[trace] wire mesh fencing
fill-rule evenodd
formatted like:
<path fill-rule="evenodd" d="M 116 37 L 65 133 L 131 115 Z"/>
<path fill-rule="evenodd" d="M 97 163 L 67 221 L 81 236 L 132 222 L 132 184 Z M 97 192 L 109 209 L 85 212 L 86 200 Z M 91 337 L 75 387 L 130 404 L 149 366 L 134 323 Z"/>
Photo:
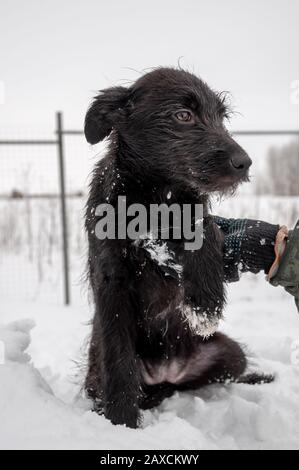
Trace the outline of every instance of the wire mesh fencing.
<path fill-rule="evenodd" d="M 0 294 L 2 298 L 34 300 L 41 297 L 51 302 L 70 304 L 72 293 L 78 290 L 84 270 L 84 262 L 86 250 L 85 236 L 82 223 L 85 203 L 85 193 L 94 151 L 87 147 L 80 132 L 64 137 L 61 116 L 57 115 L 57 126 L 55 132 L 49 133 L 35 129 L 4 130 L 0 134 L 0 161 L 1 175 L 0 198 Z M 64 149 L 67 142 L 68 148 Z"/>
<path fill-rule="evenodd" d="M 50 302 L 70 304 L 84 287 L 84 273 L 86 258 L 86 238 L 83 225 L 85 204 L 90 172 L 93 166 L 103 153 L 106 144 L 91 148 L 86 143 L 82 131 L 64 129 L 61 114 L 56 115 L 56 127 L 51 133 L 34 129 L 0 130 L 0 298 L 34 300 L 42 298 Z M 263 219 L 271 222 L 292 225 L 298 216 L 299 202 L 298 197 L 282 197 L 270 195 L 257 195 L 261 176 L 265 177 L 265 163 L 269 146 L 283 144 L 296 136 L 299 132 L 273 131 L 258 131 L 235 133 L 236 138 L 254 160 L 252 184 L 243 186 L 238 197 L 225 199 L 220 205 L 214 203 L 214 212 L 227 217 L 245 217 Z"/>

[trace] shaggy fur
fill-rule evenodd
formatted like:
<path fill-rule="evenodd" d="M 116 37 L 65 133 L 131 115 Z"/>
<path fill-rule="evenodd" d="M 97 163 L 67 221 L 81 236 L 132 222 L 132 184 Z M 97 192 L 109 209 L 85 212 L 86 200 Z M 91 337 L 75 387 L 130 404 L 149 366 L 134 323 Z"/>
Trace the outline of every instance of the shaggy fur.
<path fill-rule="evenodd" d="M 98 411 L 103 410 L 106 417 L 116 424 L 123 424 L 135 428 L 140 422 L 140 409 L 154 406 L 177 390 L 194 389 L 209 383 L 241 380 L 247 364 L 245 354 L 237 343 L 220 333 L 207 338 L 215 329 L 225 303 L 225 291 L 223 273 L 222 234 L 209 216 L 209 197 L 212 192 L 228 192 L 248 178 L 248 171 L 251 161 L 244 151 L 230 136 L 223 123 L 227 110 L 223 97 L 213 91 L 200 79 L 186 71 L 161 67 L 143 76 L 129 88 L 117 87 L 104 90 L 96 97 L 86 115 L 85 134 L 88 142 L 94 144 L 109 136 L 109 149 L 107 155 L 96 165 L 91 183 L 86 215 L 86 225 L 89 241 L 89 276 L 95 303 L 95 311 L 89 355 L 89 368 L 86 380 L 86 389 Z M 184 250 L 184 240 L 171 240 L 167 241 L 174 265 L 182 266 L 182 274 L 177 276 L 160 266 L 149 254 L 148 250 L 129 240 L 99 240 L 95 235 L 95 207 L 106 202 L 116 206 L 118 195 L 127 195 L 127 204 L 141 203 L 147 207 L 152 203 L 203 204 L 205 237 L 202 249 L 194 252 Z M 262 378 L 250 376 L 252 382 L 257 383 Z"/>

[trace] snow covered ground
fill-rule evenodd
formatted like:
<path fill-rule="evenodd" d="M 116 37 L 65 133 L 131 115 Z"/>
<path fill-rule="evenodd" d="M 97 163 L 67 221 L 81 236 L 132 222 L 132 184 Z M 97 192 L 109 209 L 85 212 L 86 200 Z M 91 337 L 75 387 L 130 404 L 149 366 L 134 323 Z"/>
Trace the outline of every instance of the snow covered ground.
<path fill-rule="evenodd" d="M 240 283 L 230 286 L 226 320 L 220 328 L 247 345 L 254 366 L 278 375 L 274 384 L 260 386 L 238 385 L 214 385 L 196 392 L 180 393 L 165 401 L 159 408 L 145 412 L 142 429 L 134 430 L 112 425 L 103 417 L 98 416 L 89 410 L 90 403 L 79 395 L 83 377 L 84 342 L 89 332 L 88 321 L 92 313 L 85 296 L 77 293 L 73 306 L 69 308 L 59 306 L 49 300 L 22 301 L 3 296 L 0 309 L 0 340 L 5 343 L 6 358 L 0 369 L 0 448 L 51 449 L 222 449 L 299 449 L 299 318 L 292 299 L 280 290 L 268 286 L 262 277 L 245 276 Z"/>

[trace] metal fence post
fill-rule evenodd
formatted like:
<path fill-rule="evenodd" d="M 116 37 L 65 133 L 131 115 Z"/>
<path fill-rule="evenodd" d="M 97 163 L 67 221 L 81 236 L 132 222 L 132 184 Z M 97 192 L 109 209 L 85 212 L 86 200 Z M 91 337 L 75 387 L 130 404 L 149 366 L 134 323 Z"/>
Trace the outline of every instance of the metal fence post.
<path fill-rule="evenodd" d="M 61 213 L 62 231 L 63 253 L 63 261 L 64 283 L 64 297 L 65 305 L 70 305 L 70 294 L 69 271 L 69 255 L 68 232 L 67 214 L 66 207 L 65 177 L 64 147 L 63 142 L 63 118 L 61 112 L 56 112 L 56 127 L 57 139 L 58 153 L 59 173 L 60 193 Z"/>

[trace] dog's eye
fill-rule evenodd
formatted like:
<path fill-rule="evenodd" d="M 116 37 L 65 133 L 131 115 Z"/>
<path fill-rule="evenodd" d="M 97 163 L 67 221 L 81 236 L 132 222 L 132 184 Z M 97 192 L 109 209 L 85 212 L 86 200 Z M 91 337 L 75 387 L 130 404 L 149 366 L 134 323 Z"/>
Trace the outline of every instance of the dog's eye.
<path fill-rule="evenodd" d="M 193 122 L 193 115 L 190 111 L 186 110 L 182 110 L 175 113 L 175 117 L 178 121 L 183 122 Z"/>

